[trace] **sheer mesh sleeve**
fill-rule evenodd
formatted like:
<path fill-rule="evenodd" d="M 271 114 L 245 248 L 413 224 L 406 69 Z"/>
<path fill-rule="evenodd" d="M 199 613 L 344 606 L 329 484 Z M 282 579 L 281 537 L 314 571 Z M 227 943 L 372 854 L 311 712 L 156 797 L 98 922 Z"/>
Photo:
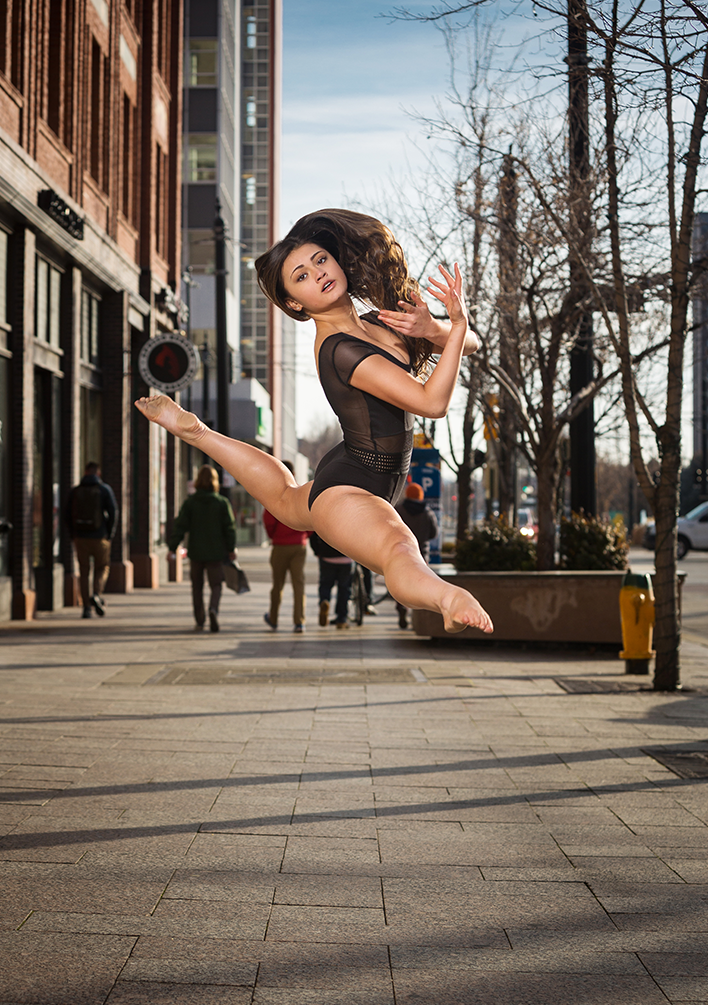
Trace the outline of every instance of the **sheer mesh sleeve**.
<path fill-rule="evenodd" d="M 348 385 L 356 368 L 363 360 L 377 354 L 376 346 L 352 339 L 340 340 L 336 336 L 332 336 L 323 343 L 320 355 L 320 378 L 324 386 L 333 377 Z M 323 374 L 323 367 L 329 372 Z"/>

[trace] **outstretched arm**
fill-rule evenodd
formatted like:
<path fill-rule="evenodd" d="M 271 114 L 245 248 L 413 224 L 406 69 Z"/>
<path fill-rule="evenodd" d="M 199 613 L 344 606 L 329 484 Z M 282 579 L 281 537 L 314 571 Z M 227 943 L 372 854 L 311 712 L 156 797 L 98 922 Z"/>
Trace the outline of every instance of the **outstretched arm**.
<path fill-rule="evenodd" d="M 418 294 L 412 292 L 411 297 L 413 304 L 399 301 L 400 311 L 379 311 L 378 319 L 396 332 L 409 338 L 427 340 L 439 349 L 445 348 L 451 329 L 451 322 L 433 317 L 426 304 Z M 479 349 L 480 341 L 476 332 L 468 328 L 462 355 L 469 355 Z"/>
<path fill-rule="evenodd" d="M 357 366 L 350 380 L 352 386 L 412 413 L 428 418 L 439 418 L 446 415 L 457 381 L 468 334 L 468 324 L 462 289 L 462 279 L 459 268 L 455 263 L 453 277 L 443 266 L 439 266 L 444 282 L 431 278 L 429 291 L 445 305 L 450 319 L 449 331 L 434 371 L 424 384 L 419 381 L 399 367 L 378 356 L 368 357 Z"/>

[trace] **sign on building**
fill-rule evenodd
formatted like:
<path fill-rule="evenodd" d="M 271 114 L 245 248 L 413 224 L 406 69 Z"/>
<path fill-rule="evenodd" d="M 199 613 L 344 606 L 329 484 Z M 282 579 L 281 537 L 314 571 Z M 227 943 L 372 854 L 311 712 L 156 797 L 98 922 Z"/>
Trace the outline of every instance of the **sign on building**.
<path fill-rule="evenodd" d="M 188 338 L 176 333 L 163 333 L 147 341 L 140 352 L 138 361 L 139 371 L 146 384 L 165 393 L 171 393 L 185 389 L 193 382 L 199 362 L 198 350 Z"/>

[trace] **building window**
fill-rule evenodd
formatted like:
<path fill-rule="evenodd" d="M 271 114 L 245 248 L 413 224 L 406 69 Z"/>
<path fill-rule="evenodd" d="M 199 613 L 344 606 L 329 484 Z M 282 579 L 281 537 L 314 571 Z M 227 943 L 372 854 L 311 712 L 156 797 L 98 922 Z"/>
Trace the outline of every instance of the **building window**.
<path fill-rule="evenodd" d="M 12 81 L 13 85 L 23 91 L 23 70 L 24 20 L 25 5 L 18 2 L 11 3 L 3 2 L 0 6 L 0 71 Z"/>
<path fill-rule="evenodd" d="M 246 43 L 246 47 L 250 49 L 256 48 L 256 35 L 257 29 L 255 16 L 249 15 L 247 18 Z"/>
<path fill-rule="evenodd" d="M 247 205 L 251 206 L 255 205 L 256 199 L 256 179 L 252 176 L 245 176 L 245 200 Z"/>
<path fill-rule="evenodd" d="M 100 303 L 98 299 L 85 290 L 82 290 L 81 321 L 80 355 L 82 362 L 96 366 L 99 364 L 99 307 Z"/>
<path fill-rule="evenodd" d="M 35 335 L 39 339 L 58 349 L 60 344 L 61 272 L 43 259 L 38 257 L 36 263 L 35 316 Z"/>
<path fill-rule="evenodd" d="M 95 182 L 105 190 L 107 189 L 107 153 L 109 141 L 108 131 L 107 101 L 109 73 L 107 61 L 98 43 L 94 37 L 91 42 L 91 68 L 89 82 L 90 91 L 89 102 L 90 127 L 89 148 L 89 171 Z"/>
<path fill-rule="evenodd" d="M 63 29 L 64 16 L 63 5 L 63 0 L 50 0 L 49 11 L 46 94 L 46 122 L 57 136 L 61 135 L 62 87 L 62 73 L 64 66 L 64 62 L 62 49 L 64 44 Z"/>
<path fill-rule="evenodd" d="M 217 168 L 217 134 L 197 133 L 187 136 L 187 182 L 194 182 L 215 181 Z"/>
<path fill-rule="evenodd" d="M 156 32 L 157 36 L 157 67 L 165 83 L 169 83 L 170 75 L 170 56 L 172 5 L 165 0 L 157 0 Z"/>
<path fill-rule="evenodd" d="M 155 246 L 157 253 L 165 260 L 167 256 L 167 234 L 168 224 L 166 211 L 168 182 L 167 173 L 167 155 L 157 143 L 156 148 L 155 206 Z"/>
<path fill-rule="evenodd" d="M 256 127 L 256 103 L 255 98 L 249 97 L 246 101 L 246 125 L 250 127 Z"/>
<path fill-rule="evenodd" d="M 128 96 L 124 93 L 123 100 L 123 151 L 122 174 L 122 196 L 121 207 L 124 218 L 135 225 L 136 217 L 134 202 L 134 186 L 135 164 L 134 146 L 135 112 L 132 104 Z"/>
<path fill-rule="evenodd" d="M 218 80 L 218 39 L 204 39 L 200 40 L 190 39 L 189 44 L 189 50 L 185 61 L 186 83 L 188 87 L 216 87 Z"/>

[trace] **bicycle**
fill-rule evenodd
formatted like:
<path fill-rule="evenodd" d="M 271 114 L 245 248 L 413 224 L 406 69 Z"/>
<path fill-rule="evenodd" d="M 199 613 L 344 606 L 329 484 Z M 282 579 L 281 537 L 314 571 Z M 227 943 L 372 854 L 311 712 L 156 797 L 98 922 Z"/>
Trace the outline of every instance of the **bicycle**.
<path fill-rule="evenodd" d="M 349 603 L 350 619 L 358 625 L 362 625 L 368 602 L 368 596 L 365 588 L 363 568 L 358 563 L 354 563 L 351 582 Z"/>
<path fill-rule="evenodd" d="M 379 604 L 386 599 L 392 599 L 387 589 L 378 597 L 370 596 L 366 589 L 364 568 L 359 564 L 354 562 L 350 593 L 350 620 L 361 626 L 368 608 Z M 369 609 L 367 613 L 376 613 Z"/>

